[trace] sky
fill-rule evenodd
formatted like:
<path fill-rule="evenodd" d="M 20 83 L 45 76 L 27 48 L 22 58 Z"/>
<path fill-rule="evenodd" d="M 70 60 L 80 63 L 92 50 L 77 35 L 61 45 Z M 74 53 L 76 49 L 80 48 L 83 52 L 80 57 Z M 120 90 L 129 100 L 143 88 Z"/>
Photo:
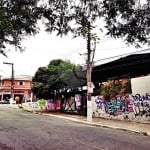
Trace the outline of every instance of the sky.
<path fill-rule="evenodd" d="M 69 60 L 73 63 L 77 64 L 84 65 L 86 60 L 87 56 L 83 54 L 87 53 L 86 45 L 86 40 L 82 38 L 77 38 L 73 39 L 71 34 L 62 38 L 57 36 L 53 33 L 54 34 L 49 34 L 44 31 L 42 31 L 34 37 L 27 38 L 27 39 L 22 42 L 22 46 L 26 48 L 27 49 L 23 52 L 16 51 L 14 48 L 11 48 L 11 51 L 7 53 L 8 57 L 7 58 L 4 56 L 0 54 L 0 76 L 5 77 L 11 77 L 11 65 L 7 65 L 2 63 L 5 62 L 14 63 L 14 72 L 15 76 L 22 75 L 29 75 L 34 76 L 35 73 L 39 67 L 48 66 L 49 62 L 55 59 L 58 59 Z M 135 49 L 135 47 L 133 46 L 128 46 L 123 42 L 120 39 L 116 40 L 109 37 L 104 36 L 104 35 L 99 34 L 97 35 L 101 38 L 99 42 L 96 46 L 95 56 L 94 57 L 95 65 L 98 65 L 106 62 L 102 61 L 99 61 L 102 59 L 111 57 L 130 53 L 142 50 L 147 48 L 148 47 L 143 47 L 139 49 Z M 111 59 L 107 59 L 107 61 L 111 61 Z"/>

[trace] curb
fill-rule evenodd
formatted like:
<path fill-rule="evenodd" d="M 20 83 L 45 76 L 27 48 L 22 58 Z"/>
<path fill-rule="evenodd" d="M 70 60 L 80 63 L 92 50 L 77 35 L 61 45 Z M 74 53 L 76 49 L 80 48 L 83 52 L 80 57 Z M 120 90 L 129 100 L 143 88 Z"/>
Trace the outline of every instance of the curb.
<path fill-rule="evenodd" d="M 128 132 L 130 132 L 143 135 L 146 136 L 150 136 L 147 132 L 142 132 L 135 130 L 128 129 L 124 128 L 117 127 L 106 125 L 99 124 L 95 123 L 91 123 L 83 120 L 78 120 L 80 119 L 73 118 L 62 116 L 60 116 L 52 114 L 48 114 L 39 112 L 26 110 L 26 111 L 31 112 L 35 114 L 43 115 L 48 116 L 56 117 L 61 119 L 65 119 L 69 120 L 83 124 L 89 125 L 97 127 L 101 127 L 113 129 L 120 130 Z"/>
<path fill-rule="evenodd" d="M 148 135 L 147 131 L 146 134 L 144 131 L 143 133 L 139 131 L 129 129 L 117 127 L 106 125 L 99 124 L 95 123 L 91 123 L 86 121 L 82 121 L 74 118 L 63 117 L 54 115 L 50 115 L 48 116 L 58 117 L 56 118 L 66 119 L 80 123 L 89 125 L 97 127 L 101 127 L 113 129 L 120 130 L 128 132 L 131 132 L 144 135 L 147 136 L 150 136 L 150 135 Z M 47 114 L 42 114 L 45 115 Z"/>
<path fill-rule="evenodd" d="M 124 128 L 117 127 L 109 125 L 105 125 L 91 122 L 86 122 L 88 121 L 81 120 L 74 118 L 63 116 L 61 116 L 53 114 L 48 114 L 40 112 L 35 111 L 37 110 L 32 110 L 28 109 L 23 106 L 22 105 L 22 109 L 21 107 L 20 110 L 26 111 L 29 112 L 36 114 L 55 117 L 62 119 L 65 119 L 80 123 L 93 126 L 97 127 L 101 127 L 113 129 L 120 130 L 128 132 L 132 132 L 138 134 L 140 134 L 146 136 L 150 136 L 150 134 L 147 132 L 143 132 L 135 130 Z M 17 108 L 9 106 L 9 108 L 19 109 L 18 107 Z"/>

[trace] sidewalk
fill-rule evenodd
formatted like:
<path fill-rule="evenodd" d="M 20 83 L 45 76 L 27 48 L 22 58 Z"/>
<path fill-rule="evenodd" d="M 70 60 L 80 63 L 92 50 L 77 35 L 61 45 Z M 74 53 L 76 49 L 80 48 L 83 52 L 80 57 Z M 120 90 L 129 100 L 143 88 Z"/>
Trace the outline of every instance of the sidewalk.
<path fill-rule="evenodd" d="M 81 123 L 88 124 L 93 126 L 97 126 L 110 128 L 133 132 L 138 133 L 145 135 L 150 136 L 150 123 L 140 123 L 128 121 L 121 121 L 109 119 L 97 118 L 92 118 L 92 123 L 88 122 L 87 123 L 87 118 L 83 116 L 77 115 L 68 114 L 57 112 L 50 112 L 42 111 L 44 112 L 38 111 L 40 110 L 36 108 L 32 108 L 25 105 L 24 104 L 22 110 L 29 111 L 34 113 L 38 113 L 38 114 L 51 116 L 59 118 L 66 119 L 74 121 Z M 15 108 L 18 109 L 18 106 L 13 104 L 13 105 L 8 106 L 11 108 Z"/>

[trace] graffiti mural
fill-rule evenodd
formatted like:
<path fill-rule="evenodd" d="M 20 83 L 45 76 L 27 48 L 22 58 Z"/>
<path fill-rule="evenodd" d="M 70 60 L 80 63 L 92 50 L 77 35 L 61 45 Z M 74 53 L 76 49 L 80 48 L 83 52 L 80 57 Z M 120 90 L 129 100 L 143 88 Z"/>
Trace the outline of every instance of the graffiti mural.
<path fill-rule="evenodd" d="M 115 116 L 124 115 L 128 117 L 130 114 L 134 114 L 134 117 L 138 117 L 136 116 L 143 117 L 150 117 L 150 94 L 145 93 L 147 94 L 141 95 L 142 94 L 128 95 L 121 96 L 119 95 L 115 96 L 114 98 L 108 101 L 107 99 L 107 101 L 101 96 L 97 96 L 95 97 L 95 101 L 97 108 L 97 110 L 103 112 L 103 113 Z"/>
<path fill-rule="evenodd" d="M 135 116 L 143 116 L 143 115 L 147 117 L 150 117 L 150 94 L 145 93 L 147 94 L 143 95 L 139 94 L 132 95 L 132 96 L 134 103 L 134 108 Z"/>
<path fill-rule="evenodd" d="M 123 96 L 125 97 L 118 96 L 114 97 L 114 99 L 110 101 L 106 101 L 99 96 L 96 96 L 95 103 L 96 101 L 97 107 L 98 109 L 102 109 L 105 110 L 106 113 L 113 115 L 117 115 L 125 113 L 133 112 L 133 101 L 129 99 L 129 96 Z"/>
<path fill-rule="evenodd" d="M 75 97 L 72 97 L 72 96 L 68 98 L 65 98 L 63 104 L 62 105 L 63 109 L 62 107 L 63 111 L 68 112 L 76 112 L 76 106 L 75 101 Z"/>

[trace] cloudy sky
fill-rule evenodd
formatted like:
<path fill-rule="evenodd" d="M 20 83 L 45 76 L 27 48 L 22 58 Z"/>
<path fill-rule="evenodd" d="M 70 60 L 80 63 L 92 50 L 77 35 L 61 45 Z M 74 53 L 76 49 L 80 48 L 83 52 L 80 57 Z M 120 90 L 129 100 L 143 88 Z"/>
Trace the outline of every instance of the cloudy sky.
<path fill-rule="evenodd" d="M 14 63 L 14 69 L 15 75 L 29 75 L 33 76 L 36 71 L 37 71 L 38 67 L 45 66 L 49 65 L 48 64 L 51 60 L 60 58 L 66 60 L 70 60 L 72 63 L 84 65 L 85 63 L 86 55 L 79 55 L 82 54 L 87 53 L 86 44 L 86 40 L 82 38 L 78 38 L 72 39 L 72 36 L 70 35 L 67 36 L 62 38 L 58 37 L 54 34 L 49 34 L 43 31 L 42 30 L 39 34 L 34 37 L 31 37 L 23 41 L 22 44 L 26 48 L 25 52 L 21 53 L 13 48 L 11 48 L 11 50 L 8 54 L 8 58 L 2 55 L 0 55 L 0 74 L 4 77 L 10 77 L 11 75 L 11 65 L 7 65 L 2 63 L 5 62 L 9 62 Z M 98 64 L 105 63 L 99 60 L 106 58 L 108 58 L 114 56 L 131 53 L 137 51 L 144 49 L 145 47 L 138 49 L 136 49 L 132 46 L 128 46 L 123 42 L 120 40 L 115 40 L 100 34 L 97 35 L 100 37 L 100 40 L 96 47 L 96 50 L 94 59 L 96 65 Z"/>

